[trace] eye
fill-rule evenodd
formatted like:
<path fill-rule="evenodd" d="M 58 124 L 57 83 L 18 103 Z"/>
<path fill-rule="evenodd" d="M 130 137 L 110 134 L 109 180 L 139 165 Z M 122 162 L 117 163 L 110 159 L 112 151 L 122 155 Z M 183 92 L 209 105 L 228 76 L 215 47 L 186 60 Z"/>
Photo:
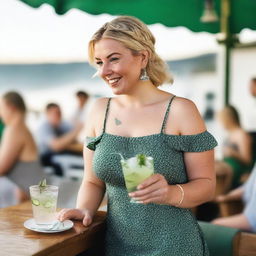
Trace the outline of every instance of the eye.
<path fill-rule="evenodd" d="M 95 63 L 99 66 L 100 66 L 104 63 L 102 61 L 98 61 Z"/>
<path fill-rule="evenodd" d="M 110 59 L 110 62 L 114 62 L 120 59 L 116 57 L 114 57 Z"/>

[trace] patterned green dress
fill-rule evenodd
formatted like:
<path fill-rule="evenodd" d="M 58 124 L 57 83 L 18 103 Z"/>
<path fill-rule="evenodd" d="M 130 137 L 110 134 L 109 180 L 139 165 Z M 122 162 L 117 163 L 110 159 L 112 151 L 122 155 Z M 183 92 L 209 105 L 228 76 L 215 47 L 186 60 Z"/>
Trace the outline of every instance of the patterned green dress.
<path fill-rule="evenodd" d="M 105 242 L 105 252 L 107 256 L 207 256 L 209 253 L 202 232 L 199 227 L 196 220 L 190 210 L 167 205 L 151 204 L 146 205 L 142 204 L 130 203 L 130 199 L 127 193 L 120 163 L 119 152 L 126 158 L 132 157 L 139 153 L 145 154 L 154 158 L 154 164 L 155 172 L 162 174 L 170 184 L 182 184 L 188 182 L 183 156 L 183 152 L 199 152 L 213 149 L 218 144 L 213 136 L 206 131 L 195 135 L 168 135 L 164 133 L 167 119 L 172 100 L 170 102 L 167 109 L 160 133 L 156 134 L 138 137 L 126 137 L 114 135 L 105 132 L 108 110 L 110 106 L 110 99 L 107 106 L 102 134 L 98 137 L 87 137 L 87 147 L 92 150 L 95 150 L 93 162 L 93 167 L 96 174 L 99 178 L 105 182 L 108 199 L 107 228 Z"/>

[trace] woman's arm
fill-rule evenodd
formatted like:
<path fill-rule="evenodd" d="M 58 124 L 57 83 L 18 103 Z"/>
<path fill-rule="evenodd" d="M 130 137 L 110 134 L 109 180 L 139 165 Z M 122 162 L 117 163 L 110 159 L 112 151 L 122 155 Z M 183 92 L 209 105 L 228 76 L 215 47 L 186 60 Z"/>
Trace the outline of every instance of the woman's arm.
<path fill-rule="evenodd" d="M 94 151 L 93 151 L 85 147 L 84 148 L 84 175 L 83 180 L 78 193 L 76 209 L 64 209 L 59 213 L 58 220 L 63 221 L 66 219 L 74 219 L 83 220 L 83 224 L 86 226 L 90 225 L 95 214 L 101 203 L 104 196 L 105 190 L 105 183 L 98 178 L 96 176 L 93 169 L 93 163 Z M 96 102 L 94 107 L 92 108 L 91 112 L 88 116 L 88 120 L 90 120 L 90 122 L 87 121 L 86 132 L 86 136 L 91 137 L 98 136 L 102 128 L 99 124 L 103 123 L 104 117 L 104 112 L 106 105 L 106 99 L 101 99 Z M 96 112 L 99 115 L 95 115 Z"/>
<path fill-rule="evenodd" d="M 19 135 L 19 131 L 12 127 L 6 127 L 3 134 L 2 140 L 0 146 L 0 176 L 2 176 L 8 173 L 8 172 L 12 167 L 18 160 L 22 150 L 22 141 Z"/>
<path fill-rule="evenodd" d="M 137 200 L 146 203 L 155 202 L 153 203 L 167 204 L 187 208 L 191 208 L 210 200 L 213 199 L 215 192 L 215 187 L 216 181 L 214 169 L 214 151 L 212 150 L 202 152 L 184 152 L 184 160 L 188 178 L 188 182 L 185 184 L 178 184 L 182 187 L 175 185 L 169 185 L 163 176 L 159 174 L 153 175 L 142 183 L 139 187 L 140 191 L 129 194 Z M 182 98 L 178 98 L 173 101 L 168 122 L 167 133 L 186 135 L 198 134 L 206 130 L 204 123 L 194 103 L 188 100 Z"/>
<path fill-rule="evenodd" d="M 243 186 L 241 186 L 237 188 L 224 195 L 221 195 L 216 198 L 216 202 L 226 202 L 236 200 L 241 200 L 243 196 L 244 190 Z"/>
<path fill-rule="evenodd" d="M 105 192 L 105 183 L 96 177 L 93 170 L 92 165 L 93 158 L 94 154 L 94 152 L 90 150 L 85 147 L 84 150 L 84 158 L 85 168 L 84 177 L 78 193 L 77 204 L 76 208 L 81 209 L 87 209 L 91 214 L 91 216 L 95 216 L 94 215 L 101 203 Z"/>

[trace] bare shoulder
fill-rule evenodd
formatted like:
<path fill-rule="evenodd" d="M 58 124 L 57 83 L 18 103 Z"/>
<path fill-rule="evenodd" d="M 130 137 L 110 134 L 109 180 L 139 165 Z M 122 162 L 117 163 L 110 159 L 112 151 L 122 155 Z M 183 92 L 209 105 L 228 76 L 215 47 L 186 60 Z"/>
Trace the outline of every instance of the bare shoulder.
<path fill-rule="evenodd" d="M 252 138 L 250 134 L 241 128 L 236 134 L 236 136 L 239 140 L 244 141 L 252 142 Z"/>
<path fill-rule="evenodd" d="M 15 126 L 6 126 L 6 129 L 5 127 L 2 139 L 2 144 L 4 145 L 8 144 L 18 146 L 16 145 L 22 144 L 23 139 L 24 135 L 23 129 Z"/>
<path fill-rule="evenodd" d="M 171 108 L 171 112 L 173 117 L 173 119 L 177 127 L 179 134 L 185 135 L 190 134 L 195 134 L 200 133 L 206 130 L 206 128 L 203 120 L 194 102 L 188 99 L 181 97 L 175 97 Z"/>
<path fill-rule="evenodd" d="M 102 127 L 104 120 L 106 109 L 109 99 L 110 98 L 100 98 L 96 100 L 95 100 L 91 107 L 86 121 L 86 132 L 87 136 L 98 136 L 100 131 L 102 130 Z"/>

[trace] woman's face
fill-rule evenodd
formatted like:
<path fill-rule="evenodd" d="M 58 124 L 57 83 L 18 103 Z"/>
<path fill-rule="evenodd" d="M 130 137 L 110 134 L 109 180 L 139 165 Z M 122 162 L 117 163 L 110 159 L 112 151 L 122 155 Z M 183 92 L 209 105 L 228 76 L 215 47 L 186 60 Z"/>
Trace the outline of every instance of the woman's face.
<path fill-rule="evenodd" d="M 6 99 L 0 99 L 0 116 L 4 123 L 7 124 L 11 118 L 12 116 L 13 111 L 9 104 L 4 100 Z"/>
<path fill-rule="evenodd" d="M 119 42 L 115 40 L 111 39 L 102 39 L 96 43 L 94 48 L 95 62 L 98 67 L 98 72 L 101 78 L 109 85 L 113 92 L 113 93 L 117 95 L 122 94 L 128 94 L 134 87 L 138 83 L 140 74 L 143 67 L 143 59 L 142 55 L 134 56 L 130 50 L 125 47 Z"/>

